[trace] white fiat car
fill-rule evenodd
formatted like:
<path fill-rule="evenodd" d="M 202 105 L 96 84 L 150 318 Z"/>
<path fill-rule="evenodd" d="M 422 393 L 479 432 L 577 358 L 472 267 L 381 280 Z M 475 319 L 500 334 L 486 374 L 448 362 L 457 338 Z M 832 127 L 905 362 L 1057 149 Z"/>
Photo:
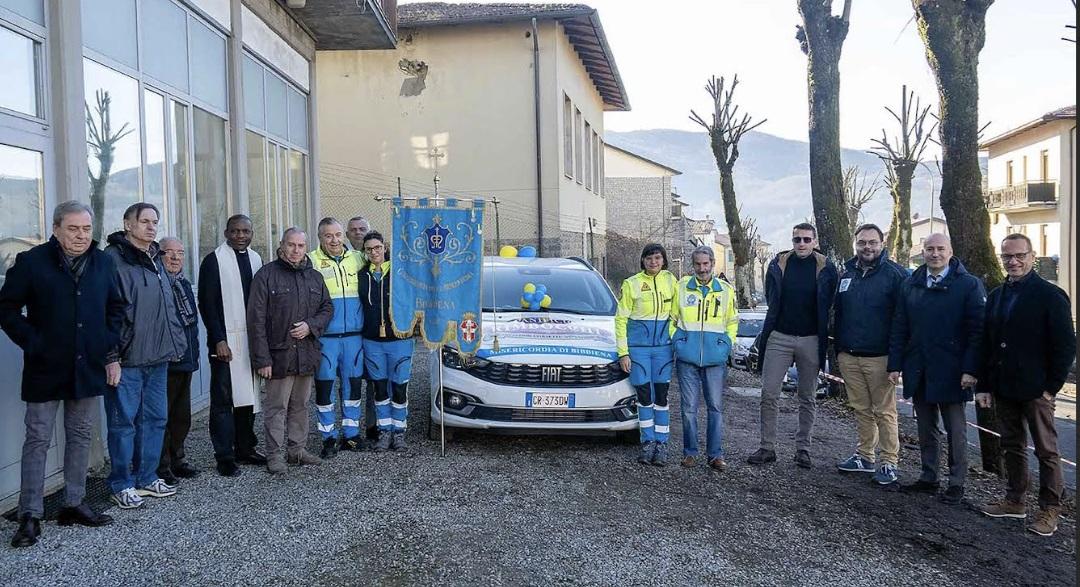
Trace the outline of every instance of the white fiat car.
<path fill-rule="evenodd" d="M 435 356 L 431 362 L 431 414 L 429 436 L 437 440 L 443 412 L 439 395 L 440 376 L 444 385 L 446 434 L 449 438 L 455 428 L 554 433 L 615 433 L 623 440 L 636 442 L 638 437 L 635 392 L 618 363 L 614 325 L 617 302 L 606 282 L 587 262 L 576 258 L 513 258 L 485 257 L 483 271 L 481 345 L 475 357 L 464 359 L 454 349 L 444 348 L 441 353 L 441 368 Z M 523 288 L 527 284 L 544 285 L 551 300 L 550 307 L 533 312 L 521 307 Z"/>

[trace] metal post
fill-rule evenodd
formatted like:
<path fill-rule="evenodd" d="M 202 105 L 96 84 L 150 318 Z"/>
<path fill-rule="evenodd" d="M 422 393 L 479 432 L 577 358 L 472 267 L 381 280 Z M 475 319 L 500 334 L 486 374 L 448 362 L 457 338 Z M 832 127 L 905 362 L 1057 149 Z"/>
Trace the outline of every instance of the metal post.
<path fill-rule="evenodd" d="M 442 349 L 442 345 L 438 345 L 437 356 L 439 367 L 440 423 L 440 432 L 441 456 L 445 458 L 446 449 L 445 426 L 445 415 L 446 411 L 444 390 L 443 371 L 443 364 L 441 359 Z"/>

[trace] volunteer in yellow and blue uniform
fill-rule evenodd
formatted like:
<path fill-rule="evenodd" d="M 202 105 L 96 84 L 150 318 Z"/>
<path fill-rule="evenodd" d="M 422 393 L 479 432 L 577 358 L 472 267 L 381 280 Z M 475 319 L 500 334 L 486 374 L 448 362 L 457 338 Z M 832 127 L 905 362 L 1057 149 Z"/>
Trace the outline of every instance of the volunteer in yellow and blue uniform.
<path fill-rule="evenodd" d="M 680 394 L 683 431 L 683 467 L 694 467 L 698 451 L 697 428 L 698 397 L 703 395 L 707 408 L 706 445 L 708 464 L 713 470 L 722 471 L 727 467 L 722 457 L 722 395 L 725 384 L 728 357 L 738 329 L 738 315 L 735 302 L 736 295 L 733 286 L 714 276 L 715 257 L 712 248 L 703 246 L 694 250 L 691 256 L 694 274 L 683 278 L 679 283 L 672 309 L 672 318 L 676 321 L 673 341 Z"/>
<path fill-rule="evenodd" d="M 413 347 L 412 335 L 402 338 L 396 337 L 390 318 L 391 294 L 389 250 L 381 234 L 373 230 L 365 235 L 362 248 L 369 260 L 368 268 L 362 272 L 359 291 L 364 317 L 363 337 L 365 366 L 368 378 L 375 384 L 375 406 L 379 435 L 374 448 L 378 451 L 390 449 L 401 451 L 406 450 L 405 437 L 407 418 L 407 388 L 411 372 L 411 362 Z"/>
<path fill-rule="evenodd" d="M 361 334 L 363 323 L 358 294 L 362 262 L 357 252 L 345 250 L 345 235 L 341 223 L 333 218 L 323 218 L 318 225 L 319 248 L 309 254 L 313 268 L 322 275 L 333 304 L 333 317 L 319 340 L 322 347 L 319 366 L 315 377 L 316 405 L 318 413 L 318 427 L 323 439 L 322 458 L 334 457 L 339 448 L 335 425 L 336 418 L 334 384 L 339 375 L 341 379 L 342 412 L 340 448 L 355 451 L 361 448 L 359 432 L 363 367 L 363 346 Z"/>
<path fill-rule="evenodd" d="M 643 249 L 640 262 L 642 271 L 623 281 L 615 323 L 618 355 L 622 369 L 630 375 L 630 380 L 637 393 L 641 451 L 638 461 L 643 464 L 651 463 L 660 466 L 666 463 L 670 421 L 668 406 L 668 392 L 673 366 L 673 357 L 671 343 L 671 304 L 677 288 L 677 279 L 668 269 L 668 261 L 665 250 L 661 245 L 653 243 Z"/>

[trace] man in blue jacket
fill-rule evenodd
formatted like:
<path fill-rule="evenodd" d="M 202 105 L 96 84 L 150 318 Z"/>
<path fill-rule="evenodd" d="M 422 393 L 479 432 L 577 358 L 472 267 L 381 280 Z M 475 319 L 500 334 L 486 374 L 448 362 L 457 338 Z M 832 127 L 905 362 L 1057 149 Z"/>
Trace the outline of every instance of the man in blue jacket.
<path fill-rule="evenodd" d="M 941 498 L 943 502 L 955 504 L 962 500 L 968 464 L 966 435 L 965 402 L 971 401 L 979 372 L 986 294 L 981 280 L 967 272 L 962 263 L 954 258 L 950 240 L 944 234 L 932 234 L 924 241 L 923 252 L 925 262 L 903 283 L 892 326 L 888 364 L 891 382 L 898 383 L 903 374 L 904 397 L 912 399 L 917 418 L 923 472 L 917 481 L 904 487 L 908 491 L 935 494 L 939 488 L 938 466 L 942 436 L 939 421 L 943 420 L 949 443 L 949 486 Z"/>
<path fill-rule="evenodd" d="M 64 506 L 57 519 L 59 525 L 103 526 L 112 523 L 112 517 L 95 512 L 83 501 L 94 419 L 98 412 L 99 399 L 120 381 L 121 365 L 110 356 L 118 342 L 126 305 L 120 293 L 114 263 L 92 240 L 93 215 L 89 205 L 70 200 L 57 206 L 53 214 L 53 236 L 45 243 L 17 255 L 0 290 L 0 327 L 23 350 L 22 399 L 26 403 L 25 432 L 21 463 L 21 487 L 18 506 L 19 526 L 11 542 L 13 547 L 30 547 L 37 542 L 41 529 L 46 461 L 58 410 L 63 403 L 64 441 Z"/>
<path fill-rule="evenodd" d="M 837 271 L 832 262 L 815 249 L 817 242 L 816 228 L 807 222 L 793 226 L 792 250 L 781 252 L 771 261 L 766 274 L 765 287 L 768 309 L 760 338 L 760 354 L 763 364 L 761 406 L 761 447 L 747 459 L 748 463 L 758 465 L 776 460 L 775 448 L 779 398 L 784 377 L 793 361 L 798 371 L 799 416 L 795 460 L 797 467 L 811 468 L 810 447 L 812 430 L 816 412 L 816 387 L 819 370 L 824 365 L 828 336 L 829 313 L 837 285 Z"/>
<path fill-rule="evenodd" d="M 874 481 L 881 485 L 896 483 L 899 448 L 895 386 L 888 378 L 887 360 L 892 319 L 901 286 L 907 275 L 902 267 L 888 259 L 888 253 L 883 247 L 883 232 L 875 224 L 864 224 L 856 230 L 855 240 L 856 256 L 848 260 L 840 277 L 834 308 L 835 343 L 838 365 L 846 384 L 848 402 L 856 414 L 858 445 L 856 452 L 837 467 L 840 471 L 872 473 Z M 875 451 L 880 446 L 880 459 L 875 459 Z"/>

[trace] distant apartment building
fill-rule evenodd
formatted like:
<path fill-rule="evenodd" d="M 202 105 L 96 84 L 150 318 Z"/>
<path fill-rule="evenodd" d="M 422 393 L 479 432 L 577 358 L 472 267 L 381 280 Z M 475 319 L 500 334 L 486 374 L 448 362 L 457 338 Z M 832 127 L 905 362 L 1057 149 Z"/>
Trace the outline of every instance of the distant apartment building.
<path fill-rule="evenodd" d="M 494 251 L 496 233 L 502 244 L 540 244 L 543 256 L 585 256 L 602 271 L 605 265 L 608 199 L 604 191 L 604 111 L 627 111 L 630 105 L 596 11 L 584 5 L 546 4 L 478 4 L 414 3 L 398 7 L 398 48 L 389 51 L 369 52 L 346 50 L 317 52 L 322 201 L 323 211 L 344 216 L 363 211 L 378 229 L 389 230 L 388 205 L 374 203 L 372 195 L 397 193 L 399 182 L 404 196 L 432 196 L 436 170 L 442 195 L 499 199 L 497 226 L 494 207 L 488 207 L 485 235 L 487 251 Z"/>
<path fill-rule="evenodd" d="M 1037 259 L 1036 270 L 1044 277 L 1055 282 L 1073 298 L 1073 315 L 1075 320 L 1074 272 L 1076 245 L 1076 109 L 1075 105 L 1056 110 L 986 141 L 979 147 L 989 155 L 985 196 L 991 219 L 991 238 L 995 248 L 1006 235 L 1017 232 L 1029 236 Z"/>

